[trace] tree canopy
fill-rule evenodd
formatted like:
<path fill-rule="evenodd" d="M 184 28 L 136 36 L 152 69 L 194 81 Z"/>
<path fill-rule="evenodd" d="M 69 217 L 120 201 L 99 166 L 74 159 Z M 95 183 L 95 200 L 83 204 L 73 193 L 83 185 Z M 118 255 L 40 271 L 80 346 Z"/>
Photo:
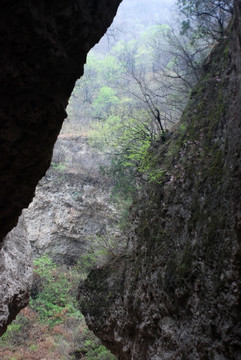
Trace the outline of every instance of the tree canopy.
<path fill-rule="evenodd" d="M 194 29 L 195 36 L 209 36 L 214 39 L 217 40 L 224 35 L 224 30 L 228 23 L 233 12 L 233 4 L 232 0 L 178 0 L 178 4 L 181 11 L 185 16 L 185 18 L 182 23 L 183 27 L 183 33 Z"/>
<path fill-rule="evenodd" d="M 92 51 L 88 56 L 85 68 L 85 74 L 77 83 L 69 108 L 70 117 L 77 118 L 76 114 L 81 112 L 82 121 L 88 126 L 86 131 L 91 145 L 106 153 L 110 162 L 110 171 L 117 182 L 127 176 L 129 183 L 138 185 L 142 182 L 149 181 L 160 181 L 161 173 L 157 173 L 155 169 L 155 158 L 152 148 L 158 142 L 165 142 L 171 128 L 179 119 L 188 100 L 188 95 L 200 77 L 203 63 L 214 42 L 222 36 L 232 13 L 232 4 L 227 0 L 177 0 L 179 11 L 179 19 L 171 24 L 165 25 L 158 23 L 147 27 L 131 39 L 124 37 L 120 40 L 113 42 L 107 55 L 97 50 Z"/>

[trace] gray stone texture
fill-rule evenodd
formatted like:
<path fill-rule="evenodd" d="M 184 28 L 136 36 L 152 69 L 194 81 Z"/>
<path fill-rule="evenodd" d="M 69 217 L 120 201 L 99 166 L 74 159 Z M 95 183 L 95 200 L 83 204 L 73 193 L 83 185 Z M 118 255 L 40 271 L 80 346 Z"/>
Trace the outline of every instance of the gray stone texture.
<path fill-rule="evenodd" d="M 79 289 L 80 308 L 85 315 L 88 325 L 103 342 L 121 360 L 241 360 L 241 291 L 240 287 L 241 263 L 240 247 L 241 243 L 241 142 L 241 0 L 235 3 L 235 15 L 224 39 L 213 50 L 205 65 L 202 78 L 192 92 L 190 102 L 183 115 L 181 123 L 176 126 L 170 139 L 158 149 L 158 167 L 165 171 L 162 184 L 151 184 L 145 187 L 133 206 L 131 216 L 132 228 L 129 242 L 130 248 L 126 255 L 115 260 L 100 269 L 93 270 L 85 282 L 81 283 Z"/>

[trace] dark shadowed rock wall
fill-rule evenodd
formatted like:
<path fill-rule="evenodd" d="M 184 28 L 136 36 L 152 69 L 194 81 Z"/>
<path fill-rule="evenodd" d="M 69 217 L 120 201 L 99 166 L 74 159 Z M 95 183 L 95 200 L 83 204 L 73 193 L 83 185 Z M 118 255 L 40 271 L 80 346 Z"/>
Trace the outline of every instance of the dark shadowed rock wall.
<path fill-rule="evenodd" d="M 159 160 L 156 167 L 163 170 L 162 184 L 151 184 L 144 188 L 142 193 L 133 206 L 131 215 L 132 229 L 130 236 L 130 248 L 126 255 L 101 268 L 94 270 L 79 288 L 80 307 L 86 318 L 88 325 L 117 356 L 121 360 L 241 360 L 241 290 L 240 286 L 241 270 L 241 131 L 241 0 L 235 2 L 235 15 L 224 39 L 213 51 L 205 66 L 203 77 L 192 93 L 189 105 L 183 115 L 182 121 L 175 129 L 169 141 L 161 145 L 157 153 Z"/>
<path fill-rule="evenodd" d="M 0 151 L 1 155 L 0 170 L 0 240 L 17 223 L 17 219 L 23 208 L 28 206 L 33 196 L 35 187 L 48 168 L 52 153 L 52 149 L 66 114 L 65 108 L 76 80 L 82 75 L 87 52 L 101 37 L 111 23 L 121 0 L 56 0 L 22 1 L 2 0 L 0 7 L 0 47 L 1 51 L 0 68 Z"/>
<path fill-rule="evenodd" d="M 36 185 L 40 179 L 45 173 L 50 163 L 53 147 L 63 121 L 66 115 L 65 110 L 69 97 L 77 79 L 82 75 L 87 52 L 101 37 L 111 23 L 121 0 L 21 0 L 17 1 L 9 0 L 2 0 L 0 6 L 0 47 L 1 51 L 0 66 L 0 182 L 0 242 L 2 246 L 0 254 L 0 335 L 5 331 L 7 325 L 28 302 L 31 283 L 30 248 L 24 233 L 24 228 L 22 224 L 3 240 L 6 235 L 16 224 L 22 209 L 28 206 L 32 199 Z"/>

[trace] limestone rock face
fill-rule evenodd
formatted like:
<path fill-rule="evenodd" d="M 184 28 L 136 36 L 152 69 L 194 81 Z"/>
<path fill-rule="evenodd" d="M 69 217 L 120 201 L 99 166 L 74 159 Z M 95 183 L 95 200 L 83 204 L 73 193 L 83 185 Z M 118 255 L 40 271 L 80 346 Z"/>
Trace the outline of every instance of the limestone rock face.
<path fill-rule="evenodd" d="M 131 215 L 132 229 L 130 236 L 130 248 L 126 255 L 99 269 L 93 270 L 85 282 L 81 283 L 79 289 L 80 307 L 86 318 L 88 325 L 103 342 L 121 360 L 204 360 L 211 359 L 220 360 L 241 359 L 241 261 L 241 189 L 240 185 L 241 175 L 241 59 L 241 0 L 235 2 L 235 15 L 224 39 L 213 51 L 205 66 L 203 77 L 192 93 L 191 99 L 181 122 L 176 128 L 168 141 L 160 146 L 156 155 L 160 160 L 156 167 L 164 171 L 162 184 L 151 184 L 145 187 L 133 206 Z"/>
<path fill-rule="evenodd" d="M 31 288 L 32 280 L 31 248 L 29 241 L 27 240 L 25 223 L 22 217 L 21 217 L 16 228 L 13 229 L 7 236 L 3 246 L 0 251 L 0 336 L 5 332 L 8 323 L 12 321 L 21 309 L 27 305 L 29 298 Z"/>
<path fill-rule="evenodd" d="M 108 178 L 100 173 L 99 166 L 104 164 L 104 159 L 94 151 L 90 149 L 84 136 L 60 136 L 55 146 L 52 165 L 45 176 L 40 182 L 36 190 L 36 195 L 28 209 L 24 210 L 23 214 L 26 225 L 26 235 L 32 246 L 34 256 L 46 254 L 50 255 L 55 261 L 70 264 L 78 260 L 81 254 L 84 254 L 90 245 L 91 237 L 98 235 L 103 235 L 107 232 L 116 232 L 114 225 L 118 222 L 118 213 L 116 208 L 110 200 L 112 185 Z"/>
<path fill-rule="evenodd" d="M 1 155 L 0 174 L 0 237 L 1 241 L 6 234 L 15 226 L 22 209 L 28 206 L 32 199 L 36 185 L 49 167 L 53 146 L 61 127 L 62 122 L 66 116 L 65 109 L 76 80 L 82 75 L 87 52 L 99 41 L 112 21 L 121 0 L 79 0 L 37 1 L 17 2 L 2 0 L 0 7 L 1 14 L 0 31 L 0 46 L 1 50 L 0 71 L 1 86 L 0 91 L 0 151 Z"/>

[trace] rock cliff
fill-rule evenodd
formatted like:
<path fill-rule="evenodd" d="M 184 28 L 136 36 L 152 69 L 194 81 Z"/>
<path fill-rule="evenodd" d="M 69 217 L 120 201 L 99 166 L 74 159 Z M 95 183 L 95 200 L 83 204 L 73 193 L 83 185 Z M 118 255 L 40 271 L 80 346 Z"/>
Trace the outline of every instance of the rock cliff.
<path fill-rule="evenodd" d="M 241 267 L 240 259 L 241 231 L 241 142 L 241 0 L 236 0 L 234 17 L 222 42 L 215 47 L 206 63 L 201 81 L 192 92 L 190 102 L 183 115 L 181 123 L 177 125 L 168 141 L 160 146 L 157 151 L 159 160 L 157 166 L 163 170 L 162 184 L 147 185 L 132 207 L 131 218 L 132 228 L 129 241 L 129 250 L 125 255 L 98 269 L 92 271 L 86 281 L 80 284 L 79 291 L 80 307 L 86 318 L 88 325 L 110 350 L 121 360 L 210 360 L 241 360 L 241 291 L 240 287 Z"/>
<path fill-rule="evenodd" d="M 27 241 L 26 232 L 26 227 L 23 219 L 21 217 L 17 227 L 12 230 L 7 236 L 0 252 L 0 337 L 6 330 L 7 324 L 13 320 L 20 310 L 28 304 L 32 281 L 32 272 L 31 249 L 29 241 Z"/>
<path fill-rule="evenodd" d="M 111 181 L 100 172 L 100 166 L 105 164 L 106 159 L 88 146 L 85 136 L 65 135 L 59 137 L 55 145 L 51 168 L 48 171 L 38 184 L 35 197 L 29 208 L 23 211 L 23 216 L 26 228 L 26 238 L 30 241 L 33 251 L 33 256 L 48 254 L 57 262 L 63 262 L 67 264 L 73 264 L 84 254 L 89 250 L 92 237 L 103 235 L 110 232 L 118 236 L 118 232 L 115 225 L 118 223 L 119 215 L 116 207 L 110 200 L 112 185 Z"/>
<path fill-rule="evenodd" d="M 0 300 L 1 316 L 0 322 L 1 332 L 5 330 L 6 326 L 26 303 L 29 295 L 29 247 L 18 234 L 15 245 L 8 236 L 4 243 L 4 237 L 15 226 L 23 208 L 27 207 L 33 197 L 35 187 L 50 165 L 52 150 L 63 121 L 66 116 L 65 110 L 69 97 L 77 79 L 82 75 L 87 52 L 101 37 L 111 23 L 121 0 L 68 0 L 48 1 L 42 0 L 16 1 L 2 0 L 1 4 L 0 39 L 1 56 L 0 65 L 0 114 L 1 118 L 0 129 L 0 150 L 1 154 L 0 173 L 0 242 L 1 246 L 0 261 L 1 275 L 0 291 L 2 295 Z"/>

